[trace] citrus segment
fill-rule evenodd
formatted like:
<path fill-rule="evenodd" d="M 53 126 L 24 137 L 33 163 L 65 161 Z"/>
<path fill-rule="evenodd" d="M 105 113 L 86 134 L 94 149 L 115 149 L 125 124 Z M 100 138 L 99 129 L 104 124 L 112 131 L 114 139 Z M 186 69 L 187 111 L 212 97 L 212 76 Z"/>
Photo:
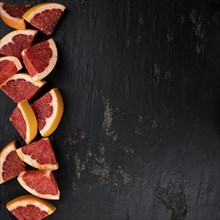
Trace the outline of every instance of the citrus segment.
<path fill-rule="evenodd" d="M 29 143 L 36 137 L 37 133 L 37 121 L 34 113 L 30 105 L 27 100 L 22 100 L 24 101 L 19 102 L 17 106 L 14 110 L 10 117 L 10 120 L 13 124 L 19 133 L 22 138 L 24 139 L 27 144 Z"/>
<path fill-rule="evenodd" d="M 28 72 L 31 76 L 33 81 L 37 81 L 42 79 L 44 78 L 52 71 L 56 64 L 58 56 L 56 45 L 53 39 L 51 38 L 50 40 L 44 41 L 33 46 L 28 49 L 25 49 L 22 53 L 22 55 L 23 61 Z"/>
<path fill-rule="evenodd" d="M 32 99 L 41 88 L 45 85 L 46 81 L 41 81 L 33 82 L 32 79 L 29 74 L 23 73 L 18 73 L 9 78 L 9 79 L 2 84 L 1 89 L 4 93 L 10 97 L 15 103 L 17 103 L 25 99 L 26 100 L 28 101 Z"/>
<path fill-rule="evenodd" d="M 23 18 L 33 26 L 40 30 L 47 35 L 53 34 L 52 33 L 58 22 L 62 14 L 65 9 L 65 6 L 62 5 L 57 3 L 43 3 L 30 8 L 23 16 Z"/>
<path fill-rule="evenodd" d="M 19 29 L 23 30 L 27 27 L 26 26 L 24 19 L 22 19 L 23 14 L 29 9 L 31 8 L 31 6 L 27 4 L 18 4 L 14 3 L 12 4 L 0 2 L 0 16 L 5 23 L 6 24 L 10 27 L 15 29 Z"/>
<path fill-rule="evenodd" d="M 38 197 L 46 199 L 57 200 L 60 198 L 60 194 L 57 183 L 53 174 L 51 170 L 31 170 L 29 171 L 25 171 L 21 172 L 17 179 L 21 186 L 25 189 L 30 193 Z"/>
<path fill-rule="evenodd" d="M 11 142 L 3 148 L 0 154 L 0 184 L 1 184 L 9 180 L 14 178 L 19 175 L 22 171 L 25 171 L 25 167 L 24 163 L 20 159 L 16 153 L 16 143 L 17 142 L 13 141 Z"/>
<path fill-rule="evenodd" d="M 54 88 L 47 93 L 39 99 L 37 100 L 31 105 L 34 112 L 36 116 L 38 123 L 38 128 L 40 132 L 43 137 L 46 137 L 50 135 L 55 131 L 59 124 L 61 120 L 63 113 L 64 109 L 64 105 L 62 97 L 60 91 L 56 88 Z"/>
<path fill-rule="evenodd" d="M 21 69 L 22 69 L 22 66 L 18 58 L 11 56 L 7 56 L 5 57 L 1 57 L 0 60 L 0 86 L 9 78 L 15 74 Z"/>
<path fill-rule="evenodd" d="M 23 195 L 12 200 L 7 203 L 6 207 L 17 219 L 22 220 L 40 220 L 46 218 L 47 216 L 52 214 L 56 209 L 52 204 L 44 200 L 43 200 L 31 195 Z"/>
<path fill-rule="evenodd" d="M 33 142 L 30 144 L 20 148 L 16 151 L 21 160 L 22 160 L 26 163 L 35 168 L 40 169 L 46 170 L 46 169 L 50 170 L 54 170 L 58 169 L 58 165 L 56 159 L 53 149 L 53 148 L 49 139 L 50 138 L 42 138 L 41 140 Z"/>
<path fill-rule="evenodd" d="M 24 49 L 28 48 L 32 45 L 38 31 L 36 30 L 26 29 L 28 30 L 16 30 L 9 33 L 3 37 L 0 41 L 0 54 L 5 55 L 14 56 L 20 59 L 21 59 L 21 53 Z"/>

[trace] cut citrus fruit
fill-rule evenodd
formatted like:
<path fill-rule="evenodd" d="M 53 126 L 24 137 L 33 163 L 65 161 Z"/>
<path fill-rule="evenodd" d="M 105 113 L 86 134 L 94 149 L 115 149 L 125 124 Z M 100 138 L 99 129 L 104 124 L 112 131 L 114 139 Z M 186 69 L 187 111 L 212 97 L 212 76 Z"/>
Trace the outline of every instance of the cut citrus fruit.
<path fill-rule="evenodd" d="M 10 27 L 15 29 L 19 29 L 22 30 L 26 29 L 26 25 L 24 19 L 22 19 L 23 14 L 29 9 L 31 8 L 31 5 L 25 4 L 12 4 L 0 2 L 0 16 L 5 23 L 6 24 Z"/>
<path fill-rule="evenodd" d="M 33 167 L 38 169 L 49 170 L 54 170 L 58 169 L 58 166 L 51 142 L 50 142 L 49 138 L 42 138 L 41 140 L 33 142 L 31 144 L 24 146 L 20 148 L 16 151 L 21 160 Z"/>
<path fill-rule="evenodd" d="M 59 191 L 57 183 L 53 174 L 51 170 L 31 170 L 29 171 L 25 171 L 21 172 L 17 179 L 21 186 L 30 193 L 38 197 L 46 199 L 57 200 L 60 198 L 60 191 Z"/>
<path fill-rule="evenodd" d="M 36 116 L 38 123 L 38 128 L 40 132 L 40 134 L 44 137 L 46 137 L 50 135 L 55 131 L 59 124 L 63 114 L 64 108 L 63 100 L 59 90 L 56 88 L 54 88 L 47 93 L 39 99 L 37 100 L 31 105 L 34 112 Z"/>
<path fill-rule="evenodd" d="M 40 30 L 47 35 L 53 34 L 52 33 L 58 22 L 62 14 L 65 9 L 65 6 L 62 5 L 57 3 L 43 3 L 30 8 L 23 16 L 23 18 L 33 26 Z"/>
<path fill-rule="evenodd" d="M 16 143 L 17 142 L 13 141 L 11 142 L 3 148 L 0 154 L 0 184 L 1 184 L 9 180 L 14 178 L 19 175 L 22 171 L 25 171 L 25 166 L 21 159 L 18 156 L 16 152 Z"/>
<path fill-rule="evenodd" d="M 18 58 L 11 56 L 7 56 L 5 57 L 1 57 L 0 60 L 0 86 L 9 78 L 18 72 L 22 67 L 21 63 Z"/>
<path fill-rule="evenodd" d="M 28 48 L 32 45 L 36 35 L 38 31 L 36 30 L 26 29 L 28 30 L 16 30 L 9 33 L 3 37 L 0 41 L 0 54 L 5 55 L 14 56 L 19 58 L 20 60 L 21 58 L 21 53 L 24 49 Z"/>
<path fill-rule="evenodd" d="M 31 76 L 33 81 L 37 81 L 42 79 L 44 78 L 52 71 L 56 64 L 58 56 L 56 44 L 52 38 L 50 40 L 44 41 L 33 46 L 27 49 L 23 50 L 22 55 L 25 66 Z"/>
<path fill-rule="evenodd" d="M 24 101 L 19 102 L 17 106 L 14 110 L 10 117 L 10 120 L 13 124 L 19 133 L 20 135 L 25 141 L 28 144 L 36 137 L 37 133 L 37 121 L 34 113 L 30 105 L 27 100 L 22 100 Z"/>
<path fill-rule="evenodd" d="M 17 219 L 22 220 L 40 220 L 45 218 L 53 213 L 56 209 L 52 204 L 44 200 L 43 200 L 31 195 L 23 195 L 12 200 L 7 203 L 6 207 Z"/>
<path fill-rule="evenodd" d="M 32 99 L 41 88 L 41 87 L 45 85 L 46 81 L 42 81 L 32 82 L 32 79 L 29 74 L 23 73 L 18 73 L 9 78 L 9 79 L 2 84 L 1 89 L 4 93 L 10 97 L 15 103 L 17 103 L 25 99 L 26 100 L 28 101 Z"/>

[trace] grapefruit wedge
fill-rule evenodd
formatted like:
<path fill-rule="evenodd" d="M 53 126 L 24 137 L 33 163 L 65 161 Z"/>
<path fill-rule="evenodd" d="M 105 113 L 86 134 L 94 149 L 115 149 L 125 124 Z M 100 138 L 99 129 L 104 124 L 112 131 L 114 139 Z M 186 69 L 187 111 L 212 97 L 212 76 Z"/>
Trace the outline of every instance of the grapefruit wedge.
<path fill-rule="evenodd" d="M 3 148 L 0 154 L 0 184 L 1 184 L 16 177 L 17 176 L 23 171 L 25 171 L 25 166 L 21 159 L 18 156 L 16 152 L 16 143 L 17 142 L 13 141 L 11 142 Z"/>
<path fill-rule="evenodd" d="M 57 48 L 55 43 L 53 39 L 51 37 L 51 39 L 44 41 L 33 46 L 27 49 L 23 50 L 22 55 L 23 61 L 28 72 L 31 76 L 34 82 L 40 80 L 44 78 L 52 71 L 56 64 L 58 56 Z"/>
<path fill-rule="evenodd" d="M 27 100 L 22 100 L 24 101 L 19 102 L 17 106 L 12 113 L 10 117 L 10 120 L 14 126 L 17 130 L 20 135 L 25 141 L 28 144 L 36 137 L 37 133 L 37 121 L 34 113 L 30 105 Z"/>
<path fill-rule="evenodd" d="M 32 79 L 29 74 L 25 73 L 19 73 L 14 75 L 4 82 L 1 86 L 1 90 L 7 95 L 16 103 L 17 103 L 25 99 L 26 100 L 28 101 L 32 99 L 41 88 L 45 85 L 46 81 L 41 81 L 33 82 Z"/>
<path fill-rule="evenodd" d="M 53 34 L 52 33 L 58 22 L 64 10 L 65 10 L 65 6 L 62 5 L 57 3 L 43 3 L 30 8 L 23 16 L 23 18 L 33 26 L 38 29 L 40 30 L 47 35 Z"/>
<path fill-rule="evenodd" d="M 11 56 L 7 56 L 5 57 L 1 57 L 0 60 L 0 86 L 9 78 L 15 74 L 21 69 L 22 69 L 22 65 L 18 58 Z"/>
<path fill-rule="evenodd" d="M 22 220 L 40 220 L 45 218 L 53 213 L 56 209 L 52 204 L 48 202 L 31 195 L 23 195 L 12 200 L 7 203 L 6 207 L 17 219 Z"/>
<path fill-rule="evenodd" d="M 24 19 L 22 19 L 23 14 L 29 9 L 31 8 L 31 5 L 25 4 L 20 4 L 12 3 L 14 4 L 0 2 L 0 16 L 5 23 L 6 24 L 10 27 L 15 29 L 19 29 L 22 30 L 26 29 L 26 25 Z"/>
<path fill-rule="evenodd" d="M 20 148 L 16 151 L 21 160 L 33 167 L 38 169 L 49 170 L 54 170 L 58 169 L 58 165 L 53 149 L 52 145 L 49 139 L 50 138 L 42 138 L 41 140 L 33 142 L 31 144 L 24 146 Z"/>
<path fill-rule="evenodd" d="M 40 198 L 54 200 L 58 200 L 60 197 L 60 191 L 59 191 L 57 183 L 53 174 L 51 170 L 28 170 L 30 171 L 25 171 L 21 172 L 17 179 L 21 186 L 30 193 Z"/>
<path fill-rule="evenodd" d="M 3 37 L 0 41 L 0 54 L 4 55 L 13 56 L 18 57 L 16 58 L 22 59 L 21 54 L 23 50 L 30 47 L 33 43 L 35 38 L 38 31 L 37 30 L 27 29 L 25 30 L 16 30 L 9 33 Z"/>
<path fill-rule="evenodd" d="M 39 99 L 37 100 L 31 105 L 34 112 L 36 116 L 38 123 L 38 128 L 40 132 L 40 134 L 44 137 L 46 137 L 50 135 L 55 131 L 59 124 L 61 120 L 63 113 L 64 109 L 64 105 L 62 97 L 60 91 L 56 88 L 54 88 L 47 93 Z"/>

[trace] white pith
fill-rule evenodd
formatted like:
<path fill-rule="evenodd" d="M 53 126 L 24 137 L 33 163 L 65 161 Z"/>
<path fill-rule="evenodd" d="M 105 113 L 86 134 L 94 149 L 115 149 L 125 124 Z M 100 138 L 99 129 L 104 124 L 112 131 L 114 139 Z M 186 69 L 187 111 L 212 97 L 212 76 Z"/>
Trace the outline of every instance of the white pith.
<path fill-rule="evenodd" d="M 9 43 L 9 42 L 13 42 L 12 39 L 15 35 L 24 34 L 22 35 L 34 36 L 36 35 L 38 31 L 37 30 L 27 29 L 25 30 L 16 30 L 11 32 L 3 37 L 0 41 L 0 49 L 5 45 Z"/>
<path fill-rule="evenodd" d="M 19 21 L 23 20 L 23 19 L 10 16 L 3 8 L 3 4 L 5 3 L 1 2 L 0 3 L 0 16 L 2 14 L 3 15 L 9 19 L 11 20 L 11 19 Z"/>
<path fill-rule="evenodd" d="M 26 185 L 26 184 L 23 180 L 22 178 L 25 173 L 29 171 L 24 171 L 22 172 L 21 172 L 17 179 L 21 186 L 25 189 L 30 193 L 33 195 L 34 195 L 40 198 L 52 200 L 58 200 L 60 197 L 60 192 L 58 188 L 58 193 L 57 195 L 45 194 L 46 195 L 40 194 L 33 189 Z M 48 171 L 44 174 L 47 176 L 49 176 L 51 172 L 50 170 L 46 170 Z"/>
<path fill-rule="evenodd" d="M 63 5 L 55 3 L 51 3 L 49 4 L 43 5 L 38 9 L 29 15 L 26 20 L 30 22 L 36 14 L 40 13 L 46 10 L 59 9 L 63 11 L 65 10 L 65 7 Z"/>
<path fill-rule="evenodd" d="M 55 164 L 40 164 L 35 160 L 31 158 L 32 157 L 23 153 L 21 148 L 20 148 L 16 150 L 17 153 L 21 160 L 22 160 L 26 163 L 33 167 L 44 170 L 50 169 L 48 170 L 54 170 L 58 169 L 58 165 L 57 163 Z"/>
<path fill-rule="evenodd" d="M 46 123 L 42 130 L 40 130 L 41 135 L 44 136 L 45 134 L 52 125 L 55 118 L 58 112 L 58 102 L 56 94 L 54 89 L 53 88 L 50 92 L 50 93 L 52 97 L 52 103 L 51 101 L 50 106 L 53 106 L 53 111 L 52 115 L 48 118 L 46 118 Z"/>
<path fill-rule="evenodd" d="M 21 70 L 22 69 L 22 65 L 18 58 L 13 56 L 4 56 L 6 57 L 1 57 L 0 60 L 0 62 L 4 60 L 8 60 L 12 62 L 16 65 L 17 71 Z"/>
<path fill-rule="evenodd" d="M 26 207 L 28 205 L 33 205 L 40 208 L 42 212 L 43 211 L 44 211 L 48 213 L 49 214 L 53 213 L 52 212 L 52 211 L 49 207 L 44 204 L 34 200 L 35 199 L 24 199 L 20 201 L 18 201 L 13 203 L 8 206 L 7 207 L 8 210 L 10 211 L 17 208 L 17 207 L 22 206 Z"/>
<path fill-rule="evenodd" d="M 2 151 L 0 155 L 0 184 L 4 182 L 5 182 L 2 176 L 3 170 L 3 164 L 8 154 L 13 151 L 17 149 L 16 148 L 13 142 L 12 143 L 6 146 Z"/>
<path fill-rule="evenodd" d="M 31 76 L 29 74 L 25 73 L 18 73 L 16 74 L 11 77 L 6 81 L 5 81 L 3 85 L 6 85 L 8 81 L 20 79 L 23 79 L 29 82 L 30 82 L 36 86 L 41 87 L 47 82 L 45 81 L 41 81 L 33 82 Z"/>

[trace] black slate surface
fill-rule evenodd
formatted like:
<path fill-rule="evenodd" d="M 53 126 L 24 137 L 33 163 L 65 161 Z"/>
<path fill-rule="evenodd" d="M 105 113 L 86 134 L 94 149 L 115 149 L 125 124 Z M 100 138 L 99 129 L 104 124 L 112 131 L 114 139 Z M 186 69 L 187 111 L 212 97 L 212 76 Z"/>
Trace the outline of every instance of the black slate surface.
<path fill-rule="evenodd" d="M 56 40 L 59 52 L 59 58 L 57 66 L 47 79 L 49 82 L 46 89 L 57 87 L 61 90 L 65 104 L 65 113 L 58 128 L 51 137 L 60 167 L 55 173 L 61 192 L 61 201 L 51 201 L 58 209 L 47 219 L 60 220 L 115 219 L 154 220 L 178 219 L 193 220 L 216 220 L 220 218 L 220 96 L 220 6 L 217 0 L 166 1 L 161 0 L 68 0 L 58 1 L 67 7 L 66 12 L 52 37 Z M 0 96 L 0 150 L 12 139 L 17 139 L 21 145 L 24 144 L 8 119 L 15 106 L 1 91 Z M 0 220 L 14 219 L 4 206 L 9 200 L 26 193 L 15 179 L 0 186 Z M 0 38 L 12 30 L 0 21 Z M 36 4 L 44 1 L 12 1 Z"/>

